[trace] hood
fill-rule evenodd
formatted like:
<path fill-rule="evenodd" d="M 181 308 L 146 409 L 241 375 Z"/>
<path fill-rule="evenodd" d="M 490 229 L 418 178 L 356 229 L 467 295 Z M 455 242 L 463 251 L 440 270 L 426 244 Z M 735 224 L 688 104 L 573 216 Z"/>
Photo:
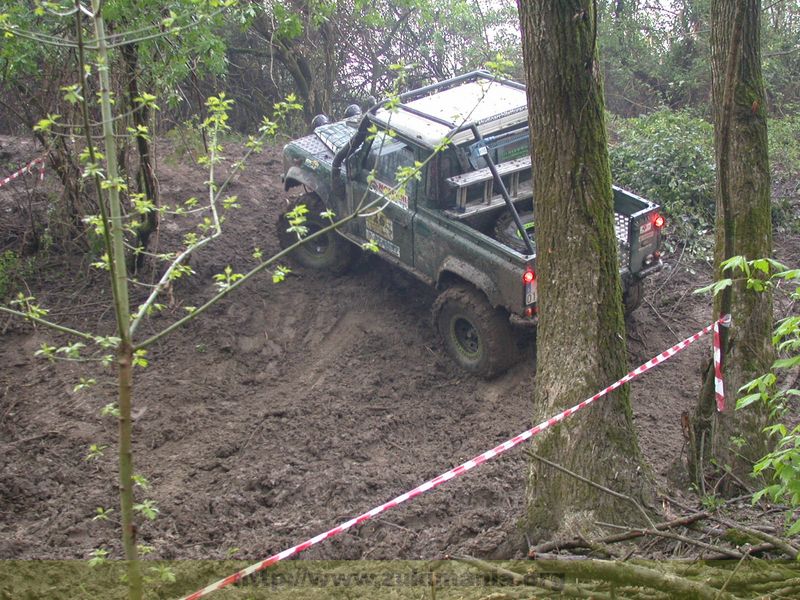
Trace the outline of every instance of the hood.
<path fill-rule="evenodd" d="M 335 154 L 352 139 L 358 129 L 347 121 L 340 121 L 334 123 L 323 125 L 314 129 L 314 134 L 329 150 Z"/>

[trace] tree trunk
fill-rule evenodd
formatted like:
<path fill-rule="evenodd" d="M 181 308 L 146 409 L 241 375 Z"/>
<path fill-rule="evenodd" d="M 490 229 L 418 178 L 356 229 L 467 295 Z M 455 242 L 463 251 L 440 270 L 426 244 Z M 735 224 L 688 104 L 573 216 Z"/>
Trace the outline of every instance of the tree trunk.
<path fill-rule="evenodd" d="M 719 277 L 719 264 L 728 257 L 741 255 L 750 260 L 772 256 L 771 216 L 765 97 L 760 58 L 760 0 L 713 0 L 711 14 L 712 96 L 714 113 L 716 162 L 718 174 L 716 196 L 716 261 Z M 726 472 L 729 468 L 740 480 L 747 481 L 754 462 L 767 453 L 767 440 L 761 431 L 767 419 L 765 407 L 755 404 L 741 411 L 735 411 L 735 400 L 738 389 L 753 378 L 769 371 L 773 358 L 771 341 L 772 319 L 772 298 L 769 292 L 757 293 L 747 289 L 743 281 L 729 289 L 715 301 L 714 318 L 729 312 L 734 320 L 729 332 L 724 332 L 723 364 L 726 389 L 725 412 L 716 413 L 712 366 L 707 369 L 693 424 L 693 447 L 690 456 L 690 472 L 696 482 L 700 483 L 704 469 L 711 461 Z M 733 492 L 734 478 L 727 478 L 723 485 L 724 491 Z"/>
<path fill-rule="evenodd" d="M 106 42 L 105 22 L 101 13 L 102 0 L 91 0 L 98 55 L 98 76 L 106 168 L 106 181 L 112 184 L 107 188 L 108 210 L 102 209 L 106 231 L 107 251 L 111 268 L 112 288 L 117 321 L 119 378 L 119 477 L 123 543 L 125 557 L 129 600 L 142 600 L 142 576 L 136 543 L 136 529 L 133 513 L 133 498 L 132 417 L 133 353 L 130 330 L 130 307 L 125 256 L 123 215 L 120 198 L 120 185 L 121 179 L 116 161 L 117 149 L 112 111 L 108 48 Z M 104 198 L 99 198 L 100 203 L 104 203 Z"/>
<path fill-rule="evenodd" d="M 539 309 L 535 403 L 535 422 L 589 397 L 628 372 L 617 246 L 613 223 L 613 200 L 607 148 L 601 78 L 596 53 L 596 17 L 591 0 L 548 2 L 519 0 L 523 37 L 523 53 L 526 69 L 534 180 L 536 184 L 537 262 Z M 534 440 L 534 452 L 586 478 L 641 501 L 648 496 L 650 477 L 639 450 L 626 386 L 586 411 Z M 632 502 L 615 497 L 532 461 L 527 492 L 527 529 L 533 536 L 583 531 L 597 520 L 632 523 L 644 520 Z"/>
<path fill-rule="evenodd" d="M 121 50 L 125 65 L 128 82 L 128 102 L 132 117 L 134 127 L 148 127 L 149 115 L 149 108 L 144 104 L 137 106 L 136 98 L 140 95 L 138 85 L 139 70 L 138 65 L 138 46 L 133 43 L 121 46 Z M 138 193 L 141 193 L 158 208 L 159 200 L 154 171 L 151 158 L 150 142 L 140 135 L 135 138 L 139 158 L 136 179 Z M 142 223 L 136 228 L 137 241 L 136 245 L 143 250 L 147 250 L 149 239 L 158 227 L 158 211 L 154 209 L 142 217 Z M 145 256 L 144 252 L 135 255 L 135 267 L 141 267 Z"/>

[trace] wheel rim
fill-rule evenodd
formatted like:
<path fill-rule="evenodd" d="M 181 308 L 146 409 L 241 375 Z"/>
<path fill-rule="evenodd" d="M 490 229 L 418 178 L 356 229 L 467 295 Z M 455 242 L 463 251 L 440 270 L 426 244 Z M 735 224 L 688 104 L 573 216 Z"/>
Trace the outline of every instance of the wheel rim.
<path fill-rule="evenodd" d="M 523 228 L 526 232 L 526 233 L 530 234 L 534 228 L 534 222 L 528 222 L 530 223 L 525 223 L 523 224 Z M 515 235 L 519 240 L 523 239 L 521 234 L 518 228 L 516 228 L 515 231 Z"/>
<path fill-rule="evenodd" d="M 301 246 L 301 250 L 314 257 L 323 257 L 329 250 L 331 245 L 329 235 L 325 234 Z M 306 224 L 309 236 L 321 230 L 322 228 L 319 224 L 309 221 Z"/>
<path fill-rule="evenodd" d="M 481 339 L 477 330 L 469 320 L 460 316 L 456 316 L 452 321 L 451 326 L 451 333 L 454 341 L 459 352 L 472 359 L 478 358 L 481 350 Z"/>

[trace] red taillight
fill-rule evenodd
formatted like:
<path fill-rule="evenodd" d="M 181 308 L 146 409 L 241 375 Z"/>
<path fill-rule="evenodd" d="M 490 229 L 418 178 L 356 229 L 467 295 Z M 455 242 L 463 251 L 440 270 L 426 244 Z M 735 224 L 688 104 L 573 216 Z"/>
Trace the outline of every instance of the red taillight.
<path fill-rule="evenodd" d="M 522 280 L 524 284 L 529 284 L 534 282 L 535 278 L 535 272 L 532 270 L 526 270 L 522 277 Z"/>
<path fill-rule="evenodd" d="M 665 219 L 662 215 L 658 214 L 656 214 L 653 219 L 652 223 L 655 228 L 660 229 L 665 226 Z"/>

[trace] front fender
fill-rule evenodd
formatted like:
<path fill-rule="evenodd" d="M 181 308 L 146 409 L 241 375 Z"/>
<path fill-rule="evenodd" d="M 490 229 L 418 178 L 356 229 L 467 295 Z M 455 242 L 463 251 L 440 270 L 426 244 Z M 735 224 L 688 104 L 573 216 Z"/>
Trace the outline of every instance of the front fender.
<path fill-rule="evenodd" d="M 299 185 L 303 185 L 307 188 L 315 192 L 324 200 L 328 199 L 330 192 L 330 179 L 329 174 L 313 172 L 298 166 L 291 166 L 283 177 L 284 190 L 288 190 Z"/>

